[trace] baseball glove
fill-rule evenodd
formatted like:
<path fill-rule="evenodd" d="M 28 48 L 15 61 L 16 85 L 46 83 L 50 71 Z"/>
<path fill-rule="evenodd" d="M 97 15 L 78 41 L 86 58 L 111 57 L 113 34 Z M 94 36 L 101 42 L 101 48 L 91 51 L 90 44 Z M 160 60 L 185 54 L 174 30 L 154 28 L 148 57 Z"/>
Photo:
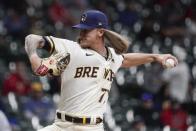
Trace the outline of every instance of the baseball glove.
<path fill-rule="evenodd" d="M 47 58 L 43 58 L 41 62 L 41 64 L 36 71 L 35 70 L 36 75 L 43 76 L 48 75 L 46 74 L 53 76 L 59 76 L 66 68 L 70 61 L 70 55 L 69 53 L 61 52 L 62 53 L 58 53 Z"/>
<path fill-rule="evenodd" d="M 115 50 L 117 54 L 121 54 L 126 52 L 128 48 L 129 42 L 126 38 L 115 32 L 110 30 L 105 30 L 105 31 L 104 35 L 109 42 L 109 43 Z"/>

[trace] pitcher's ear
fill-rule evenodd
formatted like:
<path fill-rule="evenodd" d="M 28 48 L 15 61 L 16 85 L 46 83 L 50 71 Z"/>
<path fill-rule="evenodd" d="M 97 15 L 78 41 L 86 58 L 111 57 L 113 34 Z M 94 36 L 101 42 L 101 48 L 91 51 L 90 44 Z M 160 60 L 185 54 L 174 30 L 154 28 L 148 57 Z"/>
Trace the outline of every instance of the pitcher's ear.
<path fill-rule="evenodd" d="M 99 29 L 98 30 L 98 34 L 101 38 L 104 34 L 105 30 L 101 28 Z"/>

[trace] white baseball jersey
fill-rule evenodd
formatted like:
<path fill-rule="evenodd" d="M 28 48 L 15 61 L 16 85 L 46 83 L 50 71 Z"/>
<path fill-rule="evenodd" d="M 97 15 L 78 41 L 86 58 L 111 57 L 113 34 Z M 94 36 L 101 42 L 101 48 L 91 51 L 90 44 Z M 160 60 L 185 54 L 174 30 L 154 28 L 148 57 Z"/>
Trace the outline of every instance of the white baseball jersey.
<path fill-rule="evenodd" d="M 58 110 L 66 112 L 66 113 L 78 116 L 102 116 L 105 111 L 106 103 L 108 99 L 108 95 L 114 75 L 122 64 L 123 59 L 122 55 L 116 54 L 113 48 L 108 48 L 108 60 L 95 51 L 90 49 L 85 49 L 81 48 L 79 44 L 76 42 L 71 41 L 66 39 L 62 39 L 50 36 L 50 40 L 54 43 L 55 49 L 54 53 L 61 52 L 70 53 L 70 60 L 69 64 L 65 70 L 61 75 L 61 95 L 60 102 L 58 106 Z"/>

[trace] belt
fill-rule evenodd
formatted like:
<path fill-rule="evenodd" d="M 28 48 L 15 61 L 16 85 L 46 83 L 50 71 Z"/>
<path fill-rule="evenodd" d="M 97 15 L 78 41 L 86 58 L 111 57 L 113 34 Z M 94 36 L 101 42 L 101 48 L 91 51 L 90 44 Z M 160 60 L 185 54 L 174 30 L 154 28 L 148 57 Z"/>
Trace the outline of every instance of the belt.
<path fill-rule="evenodd" d="M 63 115 L 59 112 L 56 113 L 58 119 L 64 120 L 63 119 L 62 117 L 64 117 L 66 121 L 68 121 L 73 123 L 82 124 L 92 124 L 92 118 L 82 117 L 83 118 L 78 117 L 74 117 L 66 114 Z M 94 124 L 98 124 L 102 122 L 103 121 L 100 117 L 96 117 L 96 119 L 94 123 Z"/>

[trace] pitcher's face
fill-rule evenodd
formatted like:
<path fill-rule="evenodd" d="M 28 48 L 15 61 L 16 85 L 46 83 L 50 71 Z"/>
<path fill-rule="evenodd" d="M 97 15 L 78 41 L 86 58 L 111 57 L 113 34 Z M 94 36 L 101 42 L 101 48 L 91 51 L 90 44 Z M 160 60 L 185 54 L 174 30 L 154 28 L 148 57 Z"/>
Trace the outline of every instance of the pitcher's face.
<path fill-rule="evenodd" d="M 98 40 L 99 40 L 101 36 L 100 35 L 100 29 L 94 29 L 86 30 L 88 29 L 84 29 L 80 31 L 79 42 L 80 46 L 83 48 L 90 48 L 95 44 L 96 44 Z"/>

